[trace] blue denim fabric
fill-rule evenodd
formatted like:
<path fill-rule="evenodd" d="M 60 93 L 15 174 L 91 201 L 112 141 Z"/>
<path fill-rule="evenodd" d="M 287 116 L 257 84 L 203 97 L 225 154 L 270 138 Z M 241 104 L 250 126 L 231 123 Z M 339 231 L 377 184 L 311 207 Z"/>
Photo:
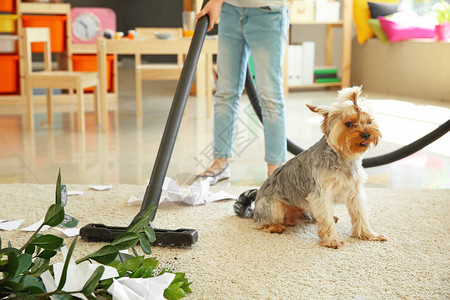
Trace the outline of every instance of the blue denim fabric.
<path fill-rule="evenodd" d="M 219 43 L 217 63 L 218 69 L 218 81 L 214 107 L 214 157 L 219 158 L 228 158 L 232 156 L 235 135 L 239 101 L 244 87 L 248 59 L 251 52 L 254 64 L 256 85 L 262 110 L 265 142 L 265 162 L 272 164 L 280 164 L 286 161 L 285 106 L 284 99 L 282 66 L 287 40 L 288 18 L 288 7 L 241 8 L 224 3 L 222 8 L 219 26 Z"/>

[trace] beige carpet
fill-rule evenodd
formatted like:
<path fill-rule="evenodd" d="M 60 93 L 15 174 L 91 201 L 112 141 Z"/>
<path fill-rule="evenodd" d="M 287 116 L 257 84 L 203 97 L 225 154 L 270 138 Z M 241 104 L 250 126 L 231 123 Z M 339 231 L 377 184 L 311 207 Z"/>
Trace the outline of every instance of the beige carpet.
<path fill-rule="evenodd" d="M 281 235 L 265 233 L 255 229 L 251 220 L 235 217 L 232 207 L 233 201 L 223 201 L 196 207 L 167 203 L 160 206 L 155 223 L 158 228 L 196 228 L 199 232 L 199 242 L 189 249 L 153 247 L 154 255 L 160 259 L 162 265 L 184 272 L 193 283 L 190 299 L 354 299 L 358 297 L 364 299 L 450 299 L 450 190 L 400 190 L 379 188 L 367 190 L 371 210 L 370 219 L 374 230 L 388 236 L 389 240 L 385 243 L 360 241 L 350 237 L 351 225 L 345 207 L 336 207 L 336 215 L 340 217 L 337 227 L 340 236 L 345 243 L 343 248 L 335 250 L 320 247 L 317 243 L 316 226 L 312 224 L 300 225 Z M 138 211 L 139 207 L 127 207 L 126 203 L 130 195 L 138 195 L 144 192 L 145 186 L 115 185 L 112 190 L 100 192 L 89 190 L 87 186 L 68 185 L 69 190 L 83 190 L 85 195 L 70 197 L 65 211 L 81 220 L 82 225 L 92 222 L 118 226 L 126 226 Z M 25 218 L 24 226 L 34 223 L 44 215 L 47 208 L 54 200 L 54 185 L 0 185 L 0 219 Z M 90 243 L 80 240 L 73 255 L 78 258 L 101 247 L 102 243 Z M 10 239 L 18 247 L 30 234 L 19 231 L 8 232 L 0 231 L 4 243 Z M 247 188 L 237 187 L 228 191 L 237 194 Z M 51 229 L 51 233 L 62 235 L 59 231 Z"/>

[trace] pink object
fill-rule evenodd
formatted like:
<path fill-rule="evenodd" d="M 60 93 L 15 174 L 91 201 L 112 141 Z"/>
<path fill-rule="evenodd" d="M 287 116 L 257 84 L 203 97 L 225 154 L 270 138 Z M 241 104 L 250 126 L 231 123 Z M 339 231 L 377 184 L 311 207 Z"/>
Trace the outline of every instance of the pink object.
<path fill-rule="evenodd" d="M 435 30 L 436 36 L 438 41 L 447 41 L 450 35 L 450 23 L 443 23 L 445 24 L 440 24 L 436 25 Z"/>
<path fill-rule="evenodd" d="M 71 9 L 72 42 L 74 43 L 95 44 L 98 37 L 101 37 L 106 30 L 112 30 L 112 32 L 116 32 L 116 14 L 111 8 L 89 7 L 77 7 Z"/>
<path fill-rule="evenodd" d="M 380 23 L 390 42 L 395 42 L 409 39 L 420 38 L 435 38 L 435 28 L 414 26 L 407 24 L 397 23 L 385 17 L 378 17 Z"/>

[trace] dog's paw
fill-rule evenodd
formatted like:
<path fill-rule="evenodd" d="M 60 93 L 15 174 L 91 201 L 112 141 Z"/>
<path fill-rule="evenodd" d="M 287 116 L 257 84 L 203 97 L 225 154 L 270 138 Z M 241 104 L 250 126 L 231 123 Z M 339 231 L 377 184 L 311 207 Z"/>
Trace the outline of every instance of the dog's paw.
<path fill-rule="evenodd" d="M 323 241 L 319 242 L 319 245 L 330 248 L 337 249 L 341 247 L 344 243 L 337 240 L 332 240 L 330 241 Z"/>
<path fill-rule="evenodd" d="M 387 237 L 385 235 L 381 234 L 373 233 L 369 233 L 371 234 L 361 234 L 360 236 L 356 236 L 356 238 L 363 240 L 374 241 L 387 241 Z"/>
<path fill-rule="evenodd" d="M 287 229 L 287 227 L 283 225 L 279 224 L 271 224 L 269 225 L 265 225 L 261 227 L 261 229 L 267 232 L 272 233 L 278 233 L 280 234 L 286 231 Z"/>

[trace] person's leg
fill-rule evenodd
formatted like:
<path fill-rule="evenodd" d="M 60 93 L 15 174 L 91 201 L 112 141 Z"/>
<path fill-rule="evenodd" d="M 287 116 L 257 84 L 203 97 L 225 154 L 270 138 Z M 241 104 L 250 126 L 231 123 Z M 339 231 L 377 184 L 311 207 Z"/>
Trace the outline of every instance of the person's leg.
<path fill-rule="evenodd" d="M 224 3 L 222 9 L 219 27 L 218 55 L 217 58 L 218 78 L 217 89 L 214 98 L 215 102 L 214 107 L 214 161 L 207 171 L 215 173 L 219 172 L 226 167 L 228 160 L 233 154 L 233 149 L 239 102 L 243 89 L 245 81 L 245 72 L 249 54 L 249 50 L 242 35 L 242 25 L 245 19 L 245 10 Z M 204 172 L 203 175 L 207 175 L 208 172 Z"/>
<path fill-rule="evenodd" d="M 254 8 L 249 10 L 249 15 L 248 20 L 244 28 L 244 36 L 250 48 L 254 63 L 256 84 L 259 95 L 264 127 L 265 145 L 265 160 L 267 163 L 269 176 L 280 165 L 285 162 L 287 151 L 285 127 L 285 107 L 283 85 L 283 62 L 287 41 L 288 19 L 288 11 L 286 6 L 282 8 Z"/>

